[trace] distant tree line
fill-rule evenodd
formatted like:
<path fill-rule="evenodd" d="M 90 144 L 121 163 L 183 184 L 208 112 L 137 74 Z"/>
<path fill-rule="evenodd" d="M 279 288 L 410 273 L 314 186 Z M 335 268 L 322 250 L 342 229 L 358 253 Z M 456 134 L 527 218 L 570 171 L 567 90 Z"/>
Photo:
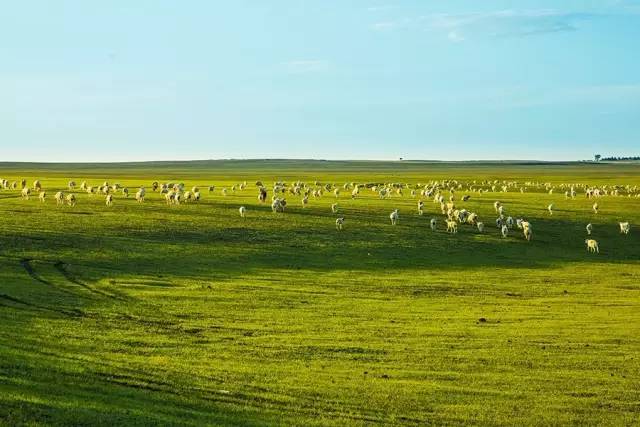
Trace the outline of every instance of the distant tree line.
<path fill-rule="evenodd" d="M 623 157 L 617 156 L 619 157 L 613 156 L 609 156 L 611 157 L 602 157 L 598 160 L 605 161 L 635 161 L 640 160 L 640 156 L 633 156 Z"/>

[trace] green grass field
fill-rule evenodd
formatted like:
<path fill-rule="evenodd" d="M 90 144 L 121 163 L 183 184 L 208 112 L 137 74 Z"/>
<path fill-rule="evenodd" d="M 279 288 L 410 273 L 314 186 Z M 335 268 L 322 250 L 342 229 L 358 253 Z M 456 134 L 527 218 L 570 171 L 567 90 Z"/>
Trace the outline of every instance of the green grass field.
<path fill-rule="evenodd" d="M 255 181 L 261 179 L 270 189 L 274 180 L 331 183 L 399 182 L 413 184 L 439 179 L 532 181 L 555 184 L 640 185 L 639 164 L 563 164 L 262 161 L 72 165 L 0 164 L 0 178 L 40 180 L 48 194 L 47 203 L 21 199 L 19 190 L 0 190 L 0 424 L 11 425 L 365 425 L 386 424 L 431 425 L 638 425 L 640 421 L 640 197 L 599 197 L 600 213 L 595 216 L 582 190 L 574 200 L 566 200 L 562 190 L 549 195 L 544 189 L 477 194 L 461 206 L 478 213 L 487 226 L 484 235 L 465 225 L 456 235 L 446 234 L 439 206 L 425 199 L 425 216 L 417 216 L 416 201 L 408 193 L 383 200 L 367 189 L 354 201 L 345 190 L 338 200 L 346 228 L 338 232 L 329 206 L 337 200 L 329 192 L 303 209 L 300 198 L 288 195 L 287 213 L 275 215 L 268 204 L 258 204 Z M 98 185 L 107 180 L 130 188 L 148 187 L 144 205 L 117 193 L 112 207 L 105 207 L 104 198 L 77 191 L 78 205 L 57 207 L 52 195 L 72 180 Z M 201 186 L 201 202 L 167 207 L 162 196 L 149 188 L 154 180 Z M 528 243 L 516 229 L 504 240 L 495 227 L 494 200 L 502 201 L 509 215 L 529 218 L 535 232 Z M 585 249 L 585 225 L 592 222 L 601 253 L 592 255 Z M 247 180 L 247 189 L 222 197 L 220 189 Z M 618 220 L 632 223 L 630 235 L 619 234 Z M 388 213 L 398 208 L 400 224 L 391 227 Z M 439 230 L 432 232 L 428 223 L 431 216 L 439 219 Z M 247 206 L 247 219 L 237 215 L 240 205 Z M 553 217 L 545 209 L 549 203 L 556 204 Z"/>

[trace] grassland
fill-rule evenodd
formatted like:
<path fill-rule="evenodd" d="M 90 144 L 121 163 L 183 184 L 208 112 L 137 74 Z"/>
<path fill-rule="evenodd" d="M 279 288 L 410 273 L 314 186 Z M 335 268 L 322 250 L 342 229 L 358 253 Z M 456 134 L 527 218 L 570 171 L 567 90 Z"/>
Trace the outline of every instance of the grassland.
<path fill-rule="evenodd" d="M 311 200 L 306 209 L 291 195 L 287 213 L 278 215 L 256 201 L 255 179 L 333 183 L 383 181 L 416 183 L 445 178 L 640 185 L 640 166 L 632 164 L 482 164 L 252 161 L 92 165 L 0 164 L 0 178 L 41 180 L 50 197 L 46 203 L 20 200 L 19 191 L 0 190 L 0 424 L 138 425 L 364 425 L 387 424 L 428 425 L 639 425 L 640 413 L 640 198 L 603 197 L 596 216 L 584 194 L 572 200 L 538 191 L 474 195 L 465 205 L 491 225 L 494 219 L 493 200 L 500 199 L 512 215 L 525 216 L 533 223 L 534 239 L 527 244 L 518 233 L 503 240 L 492 226 L 483 235 L 466 226 L 456 235 L 428 229 L 428 219 L 440 210 L 428 200 L 424 218 L 417 215 L 416 200 L 407 195 L 383 200 L 368 191 L 354 201 L 345 194 L 338 201 L 346 220 L 344 232 L 336 233 L 330 195 Z M 71 179 L 99 184 L 106 180 L 134 188 L 159 180 L 218 188 L 197 204 L 168 206 L 150 190 L 143 205 L 117 194 L 113 208 L 107 208 L 102 197 L 79 193 L 77 207 L 56 207 L 52 195 Z M 586 253 L 584 225 L 591 222 L 602 253 Z M 223 197 L 218 189 L 247 180 L 249 189 Z M 628 236 L 619 235 L 617 221 L 629 220 L 634 228 Z M 387 217 L 392 209 L 400 209 L 400 224 L 392 228 Z M 240 204 L 249 208 L 246 220 L 236 213 Z M 544 207 L 554 202 L 556 213 L 550 218 Z"/>

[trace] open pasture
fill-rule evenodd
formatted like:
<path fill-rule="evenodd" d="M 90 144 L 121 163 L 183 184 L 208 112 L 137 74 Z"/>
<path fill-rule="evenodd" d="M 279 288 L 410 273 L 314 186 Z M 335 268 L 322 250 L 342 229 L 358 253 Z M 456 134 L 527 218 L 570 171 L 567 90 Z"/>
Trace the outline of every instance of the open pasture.
<path fill-rule="evenodd" d="M 303 425 L 446 424 L 537 425 L 541 424 L 634 425 L 640 418 L 640 196 L 640 167 L 636 164 L 568 164 L 252 161 L 213 161 L 98 165 L 0 164 L 0 177 L 12 182 L 39 180 L 48 195 L 43 203 L 34 192 L 24 201 L 19 188 L 0 190 L 0 422 L 7 424 L 189 424 Z M 460 223 L 457 234 L 447 233 L 440 205 L 410 190 L 436 180 L 458 180 L 455 206 L 477 213 L 486 230 Z M 337 198 L 331 190 L 302 204 L 302 196 L 287 194 L 285 213 L 271 212 L 273 181 L 329 184 L 342 190 Z M 98 185 L 117 182 L 131 191 L 129 197 L 114 191 L 112 206 L 105 206 L 105 196 L 74 189 L 78 204 L 57 206 L 53 194 L 67 189 L 70 180 Z M 186 191 L 199 186 L 201 201 L 172 205 L 150 187 L 153 181 L 184 183 Z M 500 200 L 507 215 L 531 222 L 534 236 L 529 243 L 515 226 L 504 239 L 495 224 L 494 201 Z M 406 183 L 402 196 L 393 193 L 383 199 L 366 187 L 353 200 L 344 183 Z M 585 198 L 585 187 L 621 187 L 620 195 Z M 587 252 L 585 226 L 591 222 L 600 253 Z M 269 189 L 267 203 L 258 202 L 257 179 Z M 469 191 L 471 184 L 489 190 L 484 181 L 498 181 L 496 192 Z M 146 187 L 145 203 L 138 203 L 133 195 L 140 186 Z M 631 224 L 629 235 L 620 234 L 619 221 Z M 565 198 L 564 191 L 576 184 L 576 198 Z M 398 225 L 392 226 L 388 215 L 398 208 Z M 231 186 L 247 181 L 246 189 L 231 192 Z M 343 231 L 336 230 L 335 219 L 345 217 Z M 502 181 L 519 183 L 502 193 Z M 417 201 L 424 200 L 424 215 L 418 215 Z M 430 230 L 430 218 L 437 218 L 437 230 Z M 239 216 L 240 205 L 246 207 L 246 218 Z"/>

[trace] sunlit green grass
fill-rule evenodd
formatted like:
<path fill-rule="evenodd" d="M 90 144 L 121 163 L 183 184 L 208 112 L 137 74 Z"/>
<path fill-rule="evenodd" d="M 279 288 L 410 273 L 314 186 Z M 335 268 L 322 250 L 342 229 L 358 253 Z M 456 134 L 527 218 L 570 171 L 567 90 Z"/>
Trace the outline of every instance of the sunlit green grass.
<path fill-rule="evenodd" d="M 433 179 L 483 180 L 488 179 L 569 183 L 640 185 L 640 168 L 636 165 L 556 165 L 287 162 L 275 161 L 106 165 L 0 165 L 0 178 L 40 180 L 48 194 L 47 203 L 21 200 L 18 190 L 0 190 L 0 422 L 7 424 L 225 424 L 368 425 L 372 424 L 633 425 L 639 421 L 640 407 L 640 198 L 602 196 L 599 215 L 592 214 L 590 201 L 581 193 L 573 200 L 537 189 L 520 192 L 476 194 L 461 206 L 478 213 L 487 226 L 484 235 L 465 225 L 457 235 L 446 234 L 439 206 L 425 199 L 425 216 L 417 216 L 417 200 L 408 193 L 383 200 L 367 189 L 354 201 L 344 189 L 338 200 L 340 214 L 332 214 L 329 206 L 337 200 L 330 192 L 302 207 L 300 197 L 288 196 L 287 213 L 277 214 L 257 201 L 256 179 L 270 186 L 274 180 L 332 183 L 396 182 L 425 183 Z M 71 179 L 97 185 L 107 180 L 130 188 L 148 187 L 144 205 L 118 193 L 110 209 L 102 197 L 77 191 L 77 207 L 56 207 L 52 195 Z M 150 187 L 153 180 L 199 185 L 203 199 L 198 203 L 169 206 Z M 505 240 L 495 227 L 494 200 L 502 201 L 509 215 L 530 219 L 535 234 L 527 243 L 517 229 Z M 592 223 L 601 254 L 588 254 L 584 244 L 586 223 Z M 222 197 L 220 189 L 247 180 L 247 189 Z M 619 235 L 618 221 L 629 221 L 633 228 L 628 236 Z M 400 224 L 391 227 L 388 213 L 399 208 Z M 345 216 L 345 230 L 335 231 L 335 217 Z M 437 232 L 428 229 L 431 216 L 440 220 Z M 247 206 L 247 219 L 239 218 L 238 206 Z M 545 209 L 550 202 L 557 206 L 552 217 Z M 211 195 L 205 187 L 217 186 Z"/>

